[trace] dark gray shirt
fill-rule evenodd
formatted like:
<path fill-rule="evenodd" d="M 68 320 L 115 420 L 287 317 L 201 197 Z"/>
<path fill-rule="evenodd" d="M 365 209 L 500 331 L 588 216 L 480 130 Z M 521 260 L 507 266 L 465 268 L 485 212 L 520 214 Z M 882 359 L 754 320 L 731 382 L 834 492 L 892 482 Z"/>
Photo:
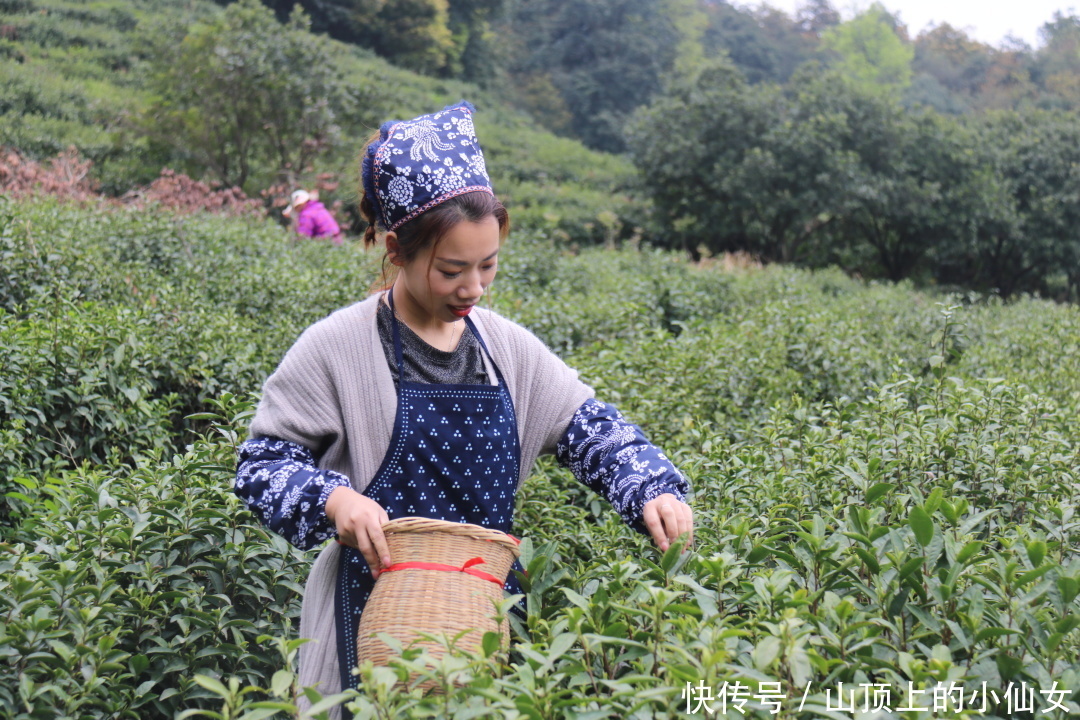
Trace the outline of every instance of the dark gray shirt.
<path fill-rule="evenodd" d="M 406 382 L 430 384 L 487 384 L 489 380 L 482 357 L 483 351 L 476 337 L 465 324 L 456 348 L 450 352 L 437 349 L 422 339 L 399 319 L 398 325 L 401 338 Z M 385 302 L 379 302 L 377 318 L 379 337 L 395 383 L 398 384 L 398 370 L 394 349 L 392 327 L 392 312 Z"/>

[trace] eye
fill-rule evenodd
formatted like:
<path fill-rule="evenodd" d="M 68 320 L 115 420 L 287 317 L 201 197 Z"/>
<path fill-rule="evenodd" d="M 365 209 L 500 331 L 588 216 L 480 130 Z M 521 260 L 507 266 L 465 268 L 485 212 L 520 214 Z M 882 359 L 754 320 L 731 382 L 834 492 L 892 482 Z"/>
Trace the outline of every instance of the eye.
<path fill-rule="evenodd" d="M 461 272 L 453 271 L 440 271 L 443 276 L 447 279 L 453 279 L 459 276 Z"/>

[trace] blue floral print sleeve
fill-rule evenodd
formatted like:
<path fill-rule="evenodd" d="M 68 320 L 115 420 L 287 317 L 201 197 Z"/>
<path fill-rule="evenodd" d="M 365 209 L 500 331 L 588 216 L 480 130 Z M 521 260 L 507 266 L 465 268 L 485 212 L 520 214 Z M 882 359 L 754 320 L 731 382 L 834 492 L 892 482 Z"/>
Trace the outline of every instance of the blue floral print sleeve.
<path fill-rule="evenodd" d="M 335 536 L 336 531 L 325 514 L 325 503 L 331 492 L 339 486 L 350 486 L 350 480 L 344 475 L 331 471 L 320 470 L 311 451 L 302 445 L 281 439 L 268 437 L 255 437 L 244 442 L 238 450 L 238 466 L 233 490 L 269 529 L 281 535 L 294 545 L 306 551 Z"/>
<path fill-rule="evenodd" d="M 637 426 L 625 420 L 614 406 L 591 398 L 576 411 L 569 426 L 556 447 L 556 457 L 560 464 L 569 468 L 578 480 L 608 500 L 626 523 L 640 532 L 646 532 L 642 519 L 644 505 L 661 494 L 670 493 L 684 501 L 689 489 L 687 481 L 662 452 L 648 441 Z"/>
<path fill-rule="evenodd" d="M 637 426 L 625 420 L 614 406 L 591 398 L 576 411 L 569 426 L 556 447 L 556 457 L 560 464 L 569 468 L 578 480 L 608 500 L 626 523 L 640 532 L 646 532 L 642 519 L 643 505 L 661 494 L 670 493 L 684 501 L 689 489 L 688 483 L 663 453 L 648 441 Z M 281 535 L 301 549 L 311 549 L 337 534 L 325 513 L 325 502 L 331 492 L 339 486 L 351 486 L 348 478 L 338 472 L 319 470 L 311 451 L 302 445 L 277 438 L 255 437 L 240 445 L 234 491 L 268 528 Z"/>

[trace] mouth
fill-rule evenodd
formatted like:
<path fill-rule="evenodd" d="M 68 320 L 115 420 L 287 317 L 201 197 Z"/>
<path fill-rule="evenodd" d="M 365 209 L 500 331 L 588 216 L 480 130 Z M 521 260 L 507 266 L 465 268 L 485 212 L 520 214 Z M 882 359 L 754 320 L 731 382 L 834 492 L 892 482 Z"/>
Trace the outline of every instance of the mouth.
<path fill-rule="evenodd" d="M 472 309 L 473 305 L 450 305 L 449 308 L 452 314 L 458 317 L 464 317 L 468 315 Z"/>

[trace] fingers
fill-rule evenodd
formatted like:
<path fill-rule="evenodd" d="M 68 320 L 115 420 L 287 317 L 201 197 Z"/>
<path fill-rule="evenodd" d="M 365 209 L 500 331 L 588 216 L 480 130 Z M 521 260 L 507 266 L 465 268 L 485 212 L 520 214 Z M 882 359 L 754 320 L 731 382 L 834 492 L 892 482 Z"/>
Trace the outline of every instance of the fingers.
<path fill-rule="evenodd" d="M 669 548 L 669 543 L 665 529 L 657 507 L 655 501 L 651 501 L 645 505 L 643 512 L 643 521 L 653 540 L 661 551 L 665 551 Z"/>
<path fill-rule="evenodd" d="M 378 510 L 373 514 L 374 522 L 369 521 L 371 516 L 364 516 L 357 529 L 355 536 L 355 547 L 360 551 L 373 574 L 377 576 L 382 569 L 389 566 L 391 562 L 388 544 L 381 526 L 390 521 L 387 514 L 376 502 L 367 499 Z"/>
<path fill-rule="evenodd" d="M 693 541 L 693 520 L 692 509 L 687 505 L 671 494 L 663 494 L 648 502 L 643 509 L 643 520 L 648 531 L 661 551 L 666 551 L 680 535 L 687 534 L 687 547 Z"/>
<path fill-rule="evenodd" d="M 383 562 L 383 553 L 378 546 L 374 537 L 375 533 L 365 532 L 356 537 L 357 542 L 355 546 L 358 548 L 368 565 L 373 575 L 377 576 L 381 572 L 382 568 L 389 565 L 389 561 Z M 382 539 L 382 544 L 385 548 L 385 539 L 380 529 L 377 536 Z"/>
<path fill-rule="evenodd" d="M 391 563 L 388 544 L 381 527 L 389 521 L 388 513 L 377 502 L 349 488 L 336 488 L 329 496 L 325 506 L 327 515 L 337 530 L 339 541 L 344 544 L 358 549 L 374 574 Z"/>
<path fill-rule="evenodd" d="M 368 535 L 372 548 L 372 553 L 375 557 L 375 564 L 368 562 L 373 571 L 380 570 L 384 567 L 388 567 L 391 563 L 389 549 L 387 541 L 382 529 L 383 525 L 389 522 L 389 518 L 382 506 L 378 506 L 377 522 L 368 528 Z"/>
<path fill-rule="evenodd" d="M 677 525 L 676 536 L 680 536 L 684 534 L 687 536 L 687 548 L 693 544 L 693 513 L 692 509 L 689 505 L 680 502 L 677 506 Z"/>
<path fill-rule="evenodd" d="M 692 543 L 692 536 L 693 528 L 691 508 L 686 504 L 676 499 L 671 502 L 662 504 L 660 510 L 660 515 L 664 523 L 665 531 L 669 544 L 673 542 L 681 536 L 686 535 L 686 548 Z"/>

